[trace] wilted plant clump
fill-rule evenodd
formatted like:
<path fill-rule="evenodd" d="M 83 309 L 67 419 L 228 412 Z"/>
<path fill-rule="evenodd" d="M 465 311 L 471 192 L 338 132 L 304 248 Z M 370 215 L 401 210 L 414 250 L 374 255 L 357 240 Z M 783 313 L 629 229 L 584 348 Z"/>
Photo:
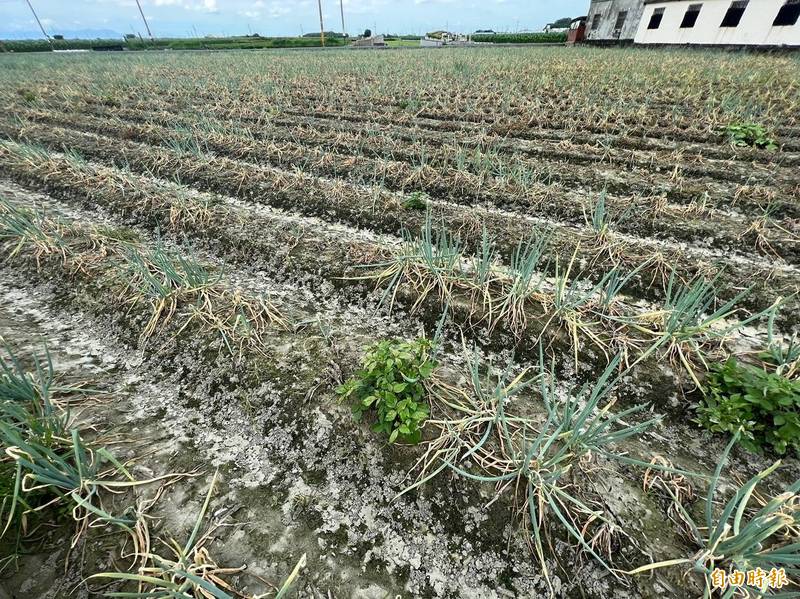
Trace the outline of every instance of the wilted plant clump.
<path fill-rule="evenodd" d="M 241 356 L 245 347 L 263 352 L 264 342 L 262 337 L 267 327 L 287 328 L 288 322 L 267 298 L 245 293 L 240 289 L 227 286 L 219 274 L 214 274 L 211 268 L 193 258 L 166 248 L 160 238 L 150 247 L 129 238 L 125 230 L 110 229 L 51 219 L 38 212 L 0 201 L 0 242 L 12 258 L 25 250 L 33 254 L 38 264 L 46 257 L 55 255 L 61 258 L 63 266 L 73 273 L 81 273 L 110 282 L 110 287 L 122 302 L 133 308 L 140 305 L 148 306 L 150 316 L 140 335 L 143 344 L 172 322 L 180 334 L 191 324 L 196 322 L 203 330 L 217 333 L 231 354 Z"/>
<path fill-rule="evenodd" d="M 44 510 L 53 510 L 71 514 L 76 528 L 72 543 L 73 548 L 87 530 L 98 523 L 115 525 L 129 532 L 132 522 L 126 518 L 114 516 L 104 508 L 101 496 L 113 488 L 115 492 L 148 482 L 133 481 L 123 466 L 103 447 L 87 443 L 72 422 L 67 406 L 84 392 L 80 387 L 59 387 L 54 384 L 55 378 L 49 352 L 45 361 L 34 355 L 35 373 L 28 373 L 8 346 L 0 354 L 0 445 L 1 449 L 0 470 L 6 479 L 0 486 L 2 505 L 3 528 L 0 537 L 6 539 L 10 531 L 15 535 L 10 541 L 14 543 L 18 552 L 23 550 L 23 542 L 35 532 L 30 524 L 35 516 L 43 517 Z M 118 474 L 123 474 L 128 480 L 111 480 Z"/>
<path fill-rule="evenodd" d="M 33 90 L 26 88 L 21 88 L 17 90 L 18 96 L 22 98 L 24 102 L 29 104 L 33 103 L 38 99 L 36 94 Z"/>
<path fill-rule="evenodd" d="M 778 591 L 795 579 L 800 572 L 796 565 L 800 562 L 800 544 L 798 540 L 798 527 L 800 523 L 800 479 L 786 486 L 781 494 L 773 496 L 767 495 L 758 487 L 781 466 L 780 460 L 738 486 L 719 511 L 715 501 L 720 490 L 721 475 L 731 450 L 740 438 L 738 432 L 727 446 L 711 479 L 704 509 L 704 520 L 700 522 L 684 508 L 670 489 L 666 488 L 675 501 L 675 506 L 698 550 L 694 556 L 667 560 L 638 568 L 628 574 L 637 574 L 661 568 L 684 565 L 705 578 L 704 598 L 720 596 L 725 598 L 777 596 L 784 597 L 797 597 L 797 592 Z M 770 573 L 786 579 L 775 586 L 775 593 L 768 593 L 765 585 L 729 586 L 717 596 L 718 589 L 711 589 L 715 573 L 735 571 Z"/>
<path fill-rule="evenodd" d="M 604 567 L 616 575 L 610 563 L 616 536 L 626 534 L 614 524 L 613 518 L 585 482 L 591 478 L 592 463 L 599 458 L 641 467 L 653 465 L 620 452 L 614 446 L 626 439 L 639 436 L 658 422 L 660 417 L 645 419 L 646 406 L 634 406 L 617 413 L 611 412 L 621 359 L 618 355 L 594 383 L 588 383 L 564 397 L 552 363 L 547 367 L 542 350 L 535 376 L 511 363 L 502 373 L 482 362 L 477 353 L 466 356 L 469 371 L 465 383 L 454 384 L 435 374 L 429 383 L 431 404 L 436 414 L 429 421 L 430 428 L 438 435 L 427 444 L 427 450 L 415 467 L 417 478 L 401 495 L 419 487 L 447 470 L 473 482 L 494 484 L 497 495 L 509 492 L 523 521 L 531 548 L 549 584 L 551 580 L 546 557 L 546 547 L 552 544 L 554 533 L 563 534 Z M 546 413 L 546 419 L 526 415 L 525 410 L 533 401 L 540 402 Z M 664 464 L 652 467 L 664 472 L 687 475 Z"/>

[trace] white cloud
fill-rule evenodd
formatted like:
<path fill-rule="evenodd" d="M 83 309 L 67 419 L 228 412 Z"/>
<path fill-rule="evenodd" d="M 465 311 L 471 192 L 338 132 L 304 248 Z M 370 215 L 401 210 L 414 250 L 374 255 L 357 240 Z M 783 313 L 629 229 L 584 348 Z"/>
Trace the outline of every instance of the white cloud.
<path fill-rule="evenodd" d="M 197 0 L 193 1 L 181 0 L 152 0 L 152 4 L 157 7 L 169 7 L 173 6 L 182 8 L 187 10 L 198 11 L 213 13 L 220 12 L 216 0 Z"/>

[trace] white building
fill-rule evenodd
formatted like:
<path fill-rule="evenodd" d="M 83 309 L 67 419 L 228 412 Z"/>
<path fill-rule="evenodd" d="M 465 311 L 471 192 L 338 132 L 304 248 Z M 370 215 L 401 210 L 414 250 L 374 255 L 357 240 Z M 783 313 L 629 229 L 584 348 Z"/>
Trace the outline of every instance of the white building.
<path fill-rule="evenodd" d="M 591 0 L 587 19 L 585 39 L 588 43 L 605 44 L 614 43 L 632 43 L 643 13 L 644 7 L 644 0 Z"/>
<path fill-rule="evenodd" d="M 800 47 L 800 0 L 644 0 L 644 12 L 635 35 L 635 43 L 643 45 L 653 44 L 676 45 Z"/>

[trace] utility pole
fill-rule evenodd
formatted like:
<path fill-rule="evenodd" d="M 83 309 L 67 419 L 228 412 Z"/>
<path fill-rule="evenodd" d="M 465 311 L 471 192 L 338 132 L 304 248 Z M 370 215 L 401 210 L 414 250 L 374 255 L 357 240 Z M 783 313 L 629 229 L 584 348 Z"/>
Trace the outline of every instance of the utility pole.
<path fill-rule="evenodd" d="M 145 24 L 148 35 L 151 41 L 154 39 L 148 23 L 144 13 L 143 11 L 139 0 L 136 0 L 137 5 L 141 16 L 144 23 Z"/>
<path fill-rule="evenodd" d="M 340 0 L 341 24 L 342 22 L 342 32 L 343 36 L 346 36 L 346 31 L 344 14 L 343 5 L 343 0 Z"/>
<path fill-rule="evenodd" d="M 318 0 L 319 16 L 320 20 L 320 24 L 321 44 L 323 48 L 325 45 L 325 38 L 324 29 L 323 14 L 322 9 L 321 0 Z"/>
<path fill-rule="evenodd" d="M 33 15 L 45 38 L 48 42 L 52 48 L 53 45 L 50 37 L 45 30 L 41 22 L 30 1 L 31 0 L 26 0 L 27 3 Z"/>

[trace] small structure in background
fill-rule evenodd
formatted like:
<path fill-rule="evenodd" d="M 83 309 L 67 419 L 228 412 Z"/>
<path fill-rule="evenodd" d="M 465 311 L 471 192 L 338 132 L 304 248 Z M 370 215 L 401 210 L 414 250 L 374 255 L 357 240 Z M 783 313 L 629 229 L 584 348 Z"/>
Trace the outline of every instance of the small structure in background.
<path fill-rule="evenodd" d="M 443 30 L 438 30 L 436 31 L 428 32 L 424 39 L 430 40 L 434 40 L 444 42 L 450 39 L 454 39 L 456 36 L 456 34 Z"/>
<path fill-rule="evenodd" d="M 636 45 L 680 45 L 746 47 L 800 47 L 800 0 L 707 0 L 700 2 L 689 0 L 644 0 L 645 10 L 635 35 Z"/>
<path fill-rule="evenodd" d="M 359 48 L 386 48 L 388 46 L 383 35 L 373 35 L 357 39 L 352 43 L 352 47 Z"/>
<path fill-rule="evenodd" d="M 428 32 L 424 38 L 420 40 L 420 47 L 440 47 L 444 45 L 448 39 L 451 39 L 455 35 L 443 30 Z"/>
<path fill-rule="evenodd" d="M 567 17 L 556 20 L 556 21 L 547 25 L 543 28 L 543 31 L 549 33 L 563 33 L 568 32 L 572 21 L 572 18 Z"/>
<path fill-rule="evenodd" d="M 424 38 L 420 40 L 420 46 L 423 47 L 462 46 L 478 45 L 471 40 L 471 36 L 441 30 L 439 31 L 429 32 Z"/>
<path fill-rule="evenodd" d="M 585 37 L 587 16 L 582 16 L 576 18 L 571 21 L 566 43 L 570 45 L 582 42 Z"/>
<path fill-rule="evenodd" d="M 586 43 L 605 44 L 626 44 L 633 43 L 644 10 L 645 0 L 592 0 L 588 14 L 585 37 Z"/>
<path fill-rule="evenodd" d="M 420 40 L 420 47 L 440 47 L 444 45 L 443 40 L 426 37 Z"/>

